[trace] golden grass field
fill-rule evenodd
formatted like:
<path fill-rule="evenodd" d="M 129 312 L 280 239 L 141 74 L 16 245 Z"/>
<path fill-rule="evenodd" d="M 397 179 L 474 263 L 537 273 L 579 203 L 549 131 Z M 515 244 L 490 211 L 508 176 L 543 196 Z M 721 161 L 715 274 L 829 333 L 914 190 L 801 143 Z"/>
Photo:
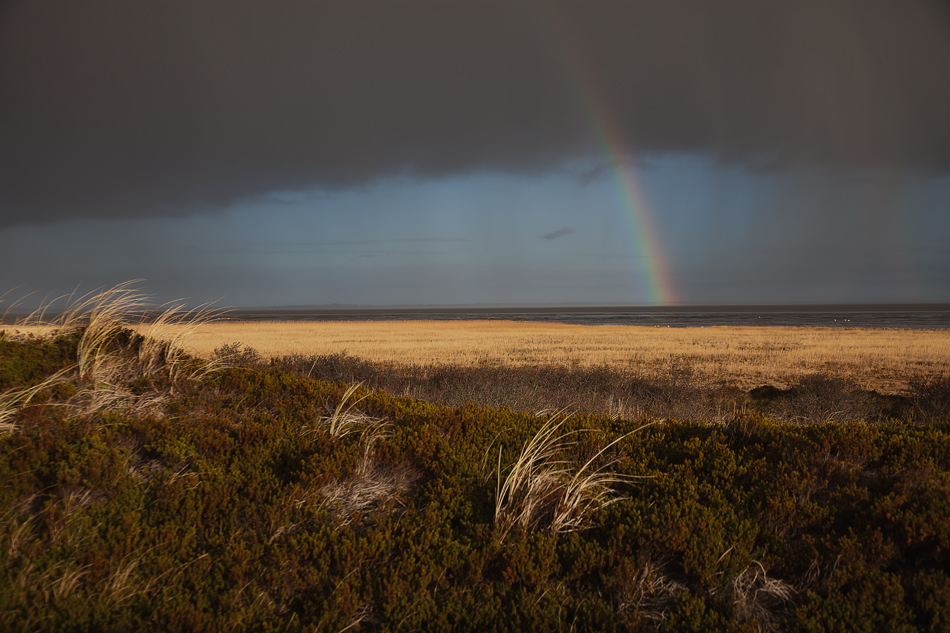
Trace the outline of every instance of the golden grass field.
<path fill-rule="evenodd" d="M 703 382 L 736 384 L 744 389 L 770 383 L 783 388 L 804 375 L 821 372 L 850 377 L 866 388 L 885 393 L 900 393 L 912 378 L 942 375 L 950 371 L 950 330 L 809 328 L 793 327 L 746 327 L 664 328 L 607 325 L 599 326 L 492 320 L 249 322 L 220 320 L 203 324 L 188 336 L 184 347 L 205 358 L 222 345 L 238 342 L 254 348 L 265 357 L 288 355 L 322 355 L 343 352 L 365 360 L 400 364 L 523 365 L 609 366 L 651 374 L 687 367 Z M 38 331 L 34 328 L 11 327 L 23 331 Z"/>
<path fill-rule="evenodd" d="M 771 383 L 781 386 L 805 374 L 822 371 L 851 376 L 867 387 L 888 392 L 900 391 L 911 377 L 943 374 L 950 369 L 950 330 L 882 330 L 827 328 L 757 327 L 662 328 L 627 326 L 594 326 L 514 321 L 372 321 L 320 322 L 244 322 L 218 321 L 199 328 L 186 342 L 198 355 L 206 356 L 223 344 L 237 342 L 253 347 L 266 357 L 290 354 L 316 355 L 343 352 L 366 360 L 399 363 L 477 365 L 606 365 L 650 372 L 668 371 L 672 363 L 689 366 L 699 378 L 715 382 L 728 382 L 748 387 Z"/>

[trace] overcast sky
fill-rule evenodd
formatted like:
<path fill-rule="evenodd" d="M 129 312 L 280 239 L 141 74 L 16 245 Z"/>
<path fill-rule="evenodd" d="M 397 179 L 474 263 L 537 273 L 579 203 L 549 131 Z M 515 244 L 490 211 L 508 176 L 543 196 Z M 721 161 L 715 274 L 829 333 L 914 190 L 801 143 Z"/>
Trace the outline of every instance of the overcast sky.
<path fill-rule="evenodd" d="M 181 297 L 223 305 L 592 303 L 597 304 L 950 302 L 950 3 L 912 0 L 482 1 L 428 1 L 52 0 L 0 3 L 0 293 L 54 295 L 142 278 L 140 286 L 161 301 Z"/>

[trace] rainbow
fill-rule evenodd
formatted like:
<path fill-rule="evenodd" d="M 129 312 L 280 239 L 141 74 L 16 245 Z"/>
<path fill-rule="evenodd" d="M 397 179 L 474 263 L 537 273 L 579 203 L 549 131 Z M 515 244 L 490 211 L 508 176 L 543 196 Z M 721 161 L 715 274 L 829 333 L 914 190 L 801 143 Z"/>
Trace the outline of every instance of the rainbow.
<path fill-rule="evenodd" d="M 670 268 L 651 209 L 624 145 L 622 131 L 611 113 L 606 99 L 596 87 L 591 73 L 586 71 L 580 46 L 558 18 L 553 7 L 546 6 L 545 0 L 538 0 L 539 13 L 548 24 L 558 45 L 559 53 L 578 87 L 577 94 L 603 153 L 612 169 L 613 176 L 621 199 L 624 218 L 630 229 L 633 251 L 639 255 L 645 263 L 640 269 L 643 286 L 647 291 L 649 303 L 655 305 L 672 305 L 678 303 L 677 295 Z"/>

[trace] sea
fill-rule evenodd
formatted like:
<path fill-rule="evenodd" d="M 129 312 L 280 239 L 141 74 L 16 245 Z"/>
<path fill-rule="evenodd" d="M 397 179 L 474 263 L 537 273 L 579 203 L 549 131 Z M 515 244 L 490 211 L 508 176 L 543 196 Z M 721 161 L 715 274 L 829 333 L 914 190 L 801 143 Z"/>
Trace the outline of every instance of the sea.
<path fill-rule="evenodd" d="M 443 320 L 503 320 L 564 323 L 587 325 L 623 325 L 665 327 L 766 326 L 822 327 L 876 329 L 950 329 L 950 304 L 848 305 L 739 306 L 568 306 L 492 307 L 470 306 L 434 307 L 361 307 L 339 306 L 259 308 L 247 308 L 230 310 L 220 318 L 226 320 L 261 321 Z"/>

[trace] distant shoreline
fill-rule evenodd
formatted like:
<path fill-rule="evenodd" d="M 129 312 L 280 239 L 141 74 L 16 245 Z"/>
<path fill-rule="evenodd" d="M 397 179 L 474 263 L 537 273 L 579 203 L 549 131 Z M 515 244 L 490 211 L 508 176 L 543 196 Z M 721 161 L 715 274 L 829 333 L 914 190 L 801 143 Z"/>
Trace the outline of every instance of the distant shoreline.
<path fill-rule="evenodd" d="M 480 307 L 313 308 L 270 308 L 229 310 L 221 315 L 220 320 L 255 322 L 348 321 L 479 320 L 555 322 L 583 325 L 629 325 L 663 327 L 755 326 L 883 328 L 892 329 L 950 329 L 950 304 L 849 304 L 839 305 L 801 305 L 651 306 Z"/>
<path fill-rule="evenodd" d="M 235 319 L 243 317 L 253 319 L 258 315 L 296 315 L 300 314 L 336 316 L 343 314 L 366 315 L 399 314 L 435 315 L 440 314 L 456 315 L 469 314 L 536 314 L 541 315 L 555 313 L 586 314 L 611 313 L 621 314 L 758 313 L 880 313 L 909 312 L 950 312 L 950 303 L 902 303 L 896 304 L 745 304 L 649 306 L 573 305 L 555 306 L 539 305 L 517 306 L 512 305 L 492 306 L 481 305 L 461 306 L 290 306 L 239 308 L 228 310 L 228 315 Z"/>
<path fill-rule="evenodd" d="M 583 325 L 630 325 L 663 327 L 758 326 L 880 328 L 897 329 L 950 329 L 950 303 L 907 303 L 903 304 L 827 304 L 747 305 L 611 306 L 569 305 L 565 306 L 418 306 L 367 307 L 361 306 L 306 306 L 211 309 L 218 316 L 213 320 L 231 322 L 373 321 L 446 320 L 482 320 L 556 322 Z M 9 313 L 0 318 L 0 323 L 10 325 L 27 315 Z M 59 315 L 51 310 L 45 313 L 46 321 L 52 321 Z M 144 320 L 148 320 L 148 314 L 141 314 Z"/>

